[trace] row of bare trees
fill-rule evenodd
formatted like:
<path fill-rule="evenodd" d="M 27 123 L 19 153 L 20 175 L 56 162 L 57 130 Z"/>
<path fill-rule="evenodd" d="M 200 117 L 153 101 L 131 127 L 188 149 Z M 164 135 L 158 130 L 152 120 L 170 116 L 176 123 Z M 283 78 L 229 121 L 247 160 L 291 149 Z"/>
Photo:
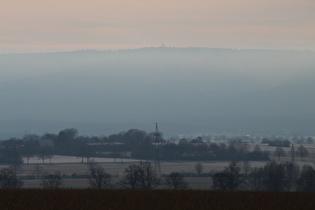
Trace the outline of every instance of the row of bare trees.
<path fill-rule="evenodd" d="M 240 163 L 234 161 L 229 164 L 223 171 L 215 174 L 212 179 L 213 183 L 213 188 L 220 190 L 242 190 L 265 191 L 315 191 L 315 171 L 313 167 L 309 165 L 304 165 L 301 171 L 299 166 L 293 163 L 289 162 L 278 163 L 275 161 L 270 161 L 266 163 L 263 167 L 256 167 L 250 170 L 249 174 L 241 173 L 242 168 Z"/>
<path fill-rule="evenodd" d="M 158 176 L 151 163 L 147 162 L 143 162 L 139 164 L 134 164 L 129 166 L 124 170 L 124 174 L 122 179 L 117 184 L 113 184 L 111 175 L 107 173 L 101 165 L 91 160 L 88 164 L 89 177 L 88 178 L 90 187 L 94 189 L 120 188 L 129 189 L 154 189 L 159 186 L 163 184 L 169 189 L 187 189 L 188 185 L 184 178 L 182 174 L 178 172 L 174 172 L 170 174 L 163 179 Z M 17 175 L 17 170 L 13 167 L 9 167 L 1 170 L 0 173 L 0 188 L 5 189 L 15 189 L 23 187 L 23 181 L 20 180 Z M 39 186 L 44 189 L 56 189 L 64 187 L 64 181 L 59 172 L 54 174 L 50 174 L 43 176 Z M 40 166 L 34 168 L 37 174 L 37 178 L 41 177 L 40 174 Z"/>
<path fill-rule="evenodd" d="M 124 171 L 124 175 L 121 181 L 115 185 L 119 188 L 132 189 L 154 189 L 164 183 L 169 189 L 187 189 L 188 185 L 181 173 L 177 172 L 170 173 L 164 180 L 160 178 L 154 168 L 150 162 L 143 162 L 139 164 L 134 164 L 127 167 Z M 91 161 L 88 164 L 90 174 L 89 179 L 90 187 L 96 189 L 101 189 L 114 187 L 112 183 L 111 175 L 105 172 L 104 168 L 95 162 Z"/>
<path fill-rule="evenodd" d="M 301 170 L 299 166 L 290 162 L 279 163 L 275 161 L 270 161 L 261 167 L 250 168 L 250 163 L 245 160 L 242 164 L 239 162 L 233 161 L 221 172 L 215 173 L 212 179 L 214 189 L 234 191 L 232 190 L 274 191 L 315 191 L 315 171 L 313 167 L 309 165 L 304 165 Z M 181 173 L 177 172 L 171 173 L 163 179 L 159 177 L 150 162 L 145 162 L 138 164 L 134 164 L 129 166 L 124 170 L 124 174 L 121 180 L 115 186 L 112 182 L 111 175 L 105 172 L 104 168 L 95 162 L 88 162 L 88 166 L 90 174 L 89 179 L 90 187 L 96 189 L 103 189 L 115 187 L 129 189 L 154 189 L 163 184 L 169 189 L 188 189 L 188 184 Z M 49 175 L 42 181 L 41 186 L 47 189 L 54 189 L 62 186 L 62 180 L 56 176 Z M 196 164 L 195 168 L 196 171 L 200 170 L 201 164 Z"/>
<path fill-rule="evenodd" d="M 212 178 L 213 189 L 234 191 L 235 190 L 270 191 L 315 191 L 315 171 L 313 167 L 309 165 L 305 165 L 301 168 L 296 164 L 289 162 L 283 162 L 269 161 L 264 166 L 251 168 L 250 163 L 245 161 L 242 163 L 233 161 L 222 171 L 214 174 Z M 143 162 L 139 164 L 134 164 L 127 167 L 124 171 L 123 176 L 119 182 L 114 184 L 111 175 L 107 173 L 101 165 L 93 161 L 88 163 L 89 179 L 89 184 L 91 188 L 96 189 L 118 188 L 131 189 L 154 189 L 162 185 L 166 186 L 169 189 L 187 189 L 188 185 L 182 174 L 178 172 L 174 172 L 163 178 L 159 177 L 150 162 Z M 21 188 L 24 183 L 17 177 L 17 168 L 12 167 L 4 168 L 0 171 L 0 188 L 8 188 L 12 189 Z M 45 175 L 40 184 L 41 188 L 48 189 L 57 189 L 65 186 L 60 173 Z M 200 164 L 196 164 L 195 169 L 197 172 L 203 166 Z"/>
<path fill-rule="evenodd" d="M 12 167 L 6 167 L 8 168 L 3 168 L 0 172 L 0 189 L 18 189 L 22 187 L 24 183 L 23 181 L 19 179 L 17 175 L 17 171 Z M 63 186 L 63 180 L 60 174 L 50 174 L 48 175 L 43 177 L 40 184 L 41 188 L 46 189 L 57 189 Z"/>

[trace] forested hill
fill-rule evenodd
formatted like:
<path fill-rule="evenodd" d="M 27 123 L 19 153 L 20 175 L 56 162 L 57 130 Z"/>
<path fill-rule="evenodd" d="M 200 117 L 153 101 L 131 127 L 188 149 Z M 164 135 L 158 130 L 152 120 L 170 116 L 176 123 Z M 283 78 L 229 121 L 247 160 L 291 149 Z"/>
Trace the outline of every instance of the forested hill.
<path fill-rule="evenodd" d="M 55 131 L 65 127 L 79 127 L 73 124 L 82 124 L 85 129 L 78 128 L 88 134 L 93 134 L 92 123 L 124 123 L 128 124 L 150 122 L 165 122 L 177 124 L 184 124 L 211 128 L 208 132 L 219 130 L 236 131 L 241 129 L 265 131 L 286 131 L 309 134 L 313 131 L 315 120 L 314 112 L 315 102 L 315 81 L 315 53 L 308 51 L 239 50 L 198 48 L 172 48 L 162 47 L 130 50 L 106 51 L 86 51 L 51 53 L 0 55 L 0 133 L 14 133 Z M 201 131 L 183 128 L 181 132 L 192 133 Z"/>

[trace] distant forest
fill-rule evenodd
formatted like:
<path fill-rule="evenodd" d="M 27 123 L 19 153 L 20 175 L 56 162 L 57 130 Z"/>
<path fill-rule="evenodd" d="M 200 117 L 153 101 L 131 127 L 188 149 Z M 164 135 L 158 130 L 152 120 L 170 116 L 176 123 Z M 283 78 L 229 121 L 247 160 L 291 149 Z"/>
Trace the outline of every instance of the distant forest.
<path fill-rule="evenodd" d="M 26 158 L 26 165 L 31 157 L 37 157 L 42 160 L 42 163 L 47 163 L 55 155 L 65 155 L 81 157 L 83 162 L 87 161 L 90 157 L 102 157 L 117 158 L 129 158 L 145 160 L 154 160 L 155 149 L 154 133 L 148 133 L 144 131 L 136 129 L 132 129 L 107 136 L 95 136 L 91 137 L 78 135 L 78 130 L 72 128 L 62 130 L 57 134 L 47 133 L 41 136 L 36 134 L 26 135 L 22 138 L 13 138 L 6 140 L 0 141 L 0 163 L 7 164 L 11 164 L 22 163 L 22 157 Z M 262 143 L 279 148 L 284 147 L 289 147 L 292 142 L 300 144 L 307 143 L 313 143 L 312 137 L 295 137 L 289 140 L 284 138 L 251 138 L 247 136 L 229 138 L 225 136 L 208 136 L 205 140 L 201 137 L 191 139 L 183 138 L 176 141 L 173 139 L 164 140 L 161 132 L 161 140 L 159 144 L 160 156 L 160 160 L 191 160 L 195 161 L 214 160 L 233 160 L 237 161 L 254 160 L 269 160 L 270 152 L 262 150 L 258 143 Z M 281 152 L 274 154 L 284 156 Z M 215 142 L 220 139 L 220 143 Z"/>

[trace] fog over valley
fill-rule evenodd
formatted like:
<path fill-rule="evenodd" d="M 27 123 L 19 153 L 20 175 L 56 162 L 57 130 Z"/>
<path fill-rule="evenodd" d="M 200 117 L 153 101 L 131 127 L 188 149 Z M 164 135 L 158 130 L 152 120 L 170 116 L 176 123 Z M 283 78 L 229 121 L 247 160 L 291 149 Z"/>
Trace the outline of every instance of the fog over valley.
<path fill-rule="evenodd" d="M 109 134 L 132 128 L 136 128 L 153 131 L 155 122 L 161 123 L 165 135 L 169 136 L 183 134 L 222 132 L 238 132 L 242 131 L 274 133 L 289 132 L 293 134 L 314 135 L 315 114 L 314 110 L 315 104 L 315 53 L 310 51 L 243 50 L 200 48 L 173 48 L 162 47 L 112 51 L 84 51 L 30 54 L 0 54 L 0 137 L 19 136 L 29 133 L 55 132 L 67 127 L 76 127 L 83 134 L 90 135 Z"/>

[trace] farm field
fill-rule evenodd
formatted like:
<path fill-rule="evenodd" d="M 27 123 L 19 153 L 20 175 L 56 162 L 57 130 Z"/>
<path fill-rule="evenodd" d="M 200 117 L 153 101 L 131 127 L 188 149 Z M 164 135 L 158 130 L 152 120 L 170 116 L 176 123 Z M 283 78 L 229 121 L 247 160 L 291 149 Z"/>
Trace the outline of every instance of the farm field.
<path fill-rule="evenodd" d="M 35 167 L 40 166 L 43 174 L 50 174 L 59 173 L 68 178 L 64 178 L 64 186 L 68 188 L 86 188 L 89 186 L 87 178 L 71 178 L 74 174 L 79 175 L 88 175 L 87 165 L 84 163 L 63 163 L 61 164 L 36 164 L 22 165 L 18 172 L 19 176 L 26 176 L 33 177 L 33 179 L 28 179 L 24 180 L 24 188 L 36 188 L 40 187 L 41 179 L 35 179 Z M 161 162 L 162 174 L 168 174 L 175 171 L 194 174 L 195 172 L 194 167 L 197 162 Z M 123 175 L 124 169 L 128 167 L 131 164 L 137 164 L 140 162 L 124 162 L 122 163 L 105 162 L 99 163 L 106 171 L 108 173 L 112 175 L 113 179 L 113 183 L 119 182 Z M 185 180 L 189 183 L 189 187 L 193 189 L 210 189 L 211 185 L 211 178 L 207 177 L 186 177 Z M 205 173 L 212 171 L 222 170 L 229 163 L 227 162 L 214 161 L 216 162 L 200 162 L 203 164 Z M 3 165 L 0 168 L 7 167 Z M 263 164 L 263 162 L 256 164 Z"/>
<path fill-rule="evenodd" d="M 293 209 L 315 209 L 315 201 L 314 199 L 315 193 L 295 192 L 260 192 L 240 191 L 236 192 L 220 191 L 190 190 L 178 191 L 180 190 L 153 190 L 149 191 L 139 190 L 99 190 L 83 189 L 77 190 L 73 189 L 69 190 L 50 190 L 28 189 L 20 190 L 0 190 L 0 208 L 3 209 L 17 210 L 21 209 L 26 210 L 40 209 L 44 210 L 57 209 L 73 209 L 77 210 L 84 209 L 135 209 L 139 210 L 144 209 L 197 209 L 233 209 L 238 210 L 251 209 L 253 210 L 258 209 L 262 210 L 267 209 L 284 209 L 288 210 Z"/>
<path fill-rule="evenodd" d="M 40 187 L 41 179 L 35 179 L 35 167 L 40 166 L 42 175 L 49 174 L 59 173 L 60 175 L 64 175 L 64 186 L 68 188 L 86 188 L 89 186 L 87 178 L 70 178 L 75 175 L 77 176 L 84 175 L 88 175 L 88 168 L 86 163 L 80 163 L 64 163 L 28 164 L 30 165 L 23 164 L 19 170 L 18 173 L 19 176 L 29 177 L 33 177 L 32 179 L 28 179 L 24 180 L 24 188 L 36 188 Z M 172 172 L 180 172 L 194 175 L 191 177 L 185 177 L 185 179 L 188 183 L 191 189 L 211 189 L 211 177 L 194 177 L 195 173 L 195 169 L 194 168 L 197 162 L 195 161 L 179 161 L 167 162 L 161 161 L 161 174 L 169 174 Z M 124 169 L 133 164 L 137 164 L 141 161 L 131 162 L 100 162 L 98 163 L 104 168 L 106 172 L 112 175 L 113 179 L 113 183 L 119 182 L 123 175 Z M 204 161 L 200 162 L 204 168 L 203 173 L 212 173 L 223 170 L 229 163 L 228 161 Z M 261 166 L 265 164 L 265 162 L 259 162 L 258 161 L 250 163 L 254 166 Z M 8 166 L 6 165 L 1 165 L 0 169 Z M 64 158 L 68 158 L 67 156 Z"/>
<path fill-rule="evenodd" d="M 80 175 L 88 175 L 88 168 L 86 163 L 66 163 L 50 164 L 36 164 L 22 165 L 18 172 L 20 176 L 24 176 L 34 177 L 31 179 L 24 179 L 24 188 L 39 188 L 40 186 L 41 179 L 35 179 L 35 167 L 40 166 L 43 175 L 47 174 L 51 174 L 58 173 L 64 176 L 64 186 L 67 188 L 85 188 L 89 187 L 88 178 L 79 178 Z M 193 161 L 178 161 L 174 162 L 161 162 L 161 170 L 162 174 L 169 174 L 172 172 L 180 172 L 189 174 L 193 175 L 185 178 L 189 185 L 189 189 L 211 189 L 211 185 L 212 181 L 210 177 L 196 177 L 194 167 L 197 162 Z M 112 175 L 113 179 L 113 183 L 119 182 L 123 176 L 124 169 L 133 164 L 137 164 L 141 161 L 135 162 L 125 162 L 121 163 L 107 162 L 98 163 L 106 170 L 106 172 Z M 224 170 L 222 169 L 230 163 L 227 161 L 203 161 L 205 162 L 200 162 L 204 168 L 203 173 L 213 173 Z M 267 162 L 263 161 L 252 161 L 250 166 L 254 167 L 256 166 L 258 167 L 262 166 Z M 306 162 L 297 161 L 301 165 L 308 163 Z M 8 167 L 5 165 L 1 165 L 0 168 Z M 78 178 L 73 178 L 74 174 Z"/>
<path fill-rule="evenodd" d="M 18 176 L 23 177 L 24 184 L 23 188 L 36 188 L 40 187 L 41 178 L 37 179 L 36 178 L 35 168 L 39 166 L 41 171 L 41 176 L 44 175 L 57 173 L 64 177 L 64 186 L 67 188 L 87 188 L 89 185 L 87 177 L 88 173 L 88 168 L 86 162 L 86 158 L 82 164 L 81 158 L 70 156 L 63 156 L 57 155 L 52 157 L 51 165 L 49 160 L 45 160 L 44 165 L 38 158 L 34 157 L 29 160 L 29 164 L 22 164 L 18 171 Z M 198 161 L 161 161 L 161 173 L 166 175 L 172 172 L 180 172 L 189 175 L 184 178 L 188 183 L 190 189 L 211 189 L 211 177 L 196 177 L 195 166 Z M 124 169 L 133 164 L 137 164 L 141 162 L 141 160 L 131 159 L 118 159 L 108 158 L 94 158 L 94 160 L 100 164 L 104 168 L 106 172 L 112 175 L 113 179 L 113 183 L 119 182 L 123 176 Z M 203 173 L 210 173 L 212 174 L 223 170 L 229 163 L 229 161 L 199 161 L 203 166 Z M 296 158 L 296 163 L 301 166 L 308 164 L 314 166 L 315 162 L 315 145 L 305 145 L 309 152 L 309 156 L 302 161 L 297 155 Z M 262 150 L 266 150 L 270 151 L 270 158 L 274 160 L 278 161 L 278 157 L 272 155 L 275 148 L 267 145 L 260 145 Z M 266 161 L 250 161 L 251 167 L 260 167 L 266 164 Z M 289 155 L 290 148 L 284 148 L 287 156 L 281 157 L 281 161 L 290 161 L 290 156 Z M 7 165 L 0 165 L 0 169 L 9 166 Z M 27 163 L 25 159 L 23 163 Z"/>

